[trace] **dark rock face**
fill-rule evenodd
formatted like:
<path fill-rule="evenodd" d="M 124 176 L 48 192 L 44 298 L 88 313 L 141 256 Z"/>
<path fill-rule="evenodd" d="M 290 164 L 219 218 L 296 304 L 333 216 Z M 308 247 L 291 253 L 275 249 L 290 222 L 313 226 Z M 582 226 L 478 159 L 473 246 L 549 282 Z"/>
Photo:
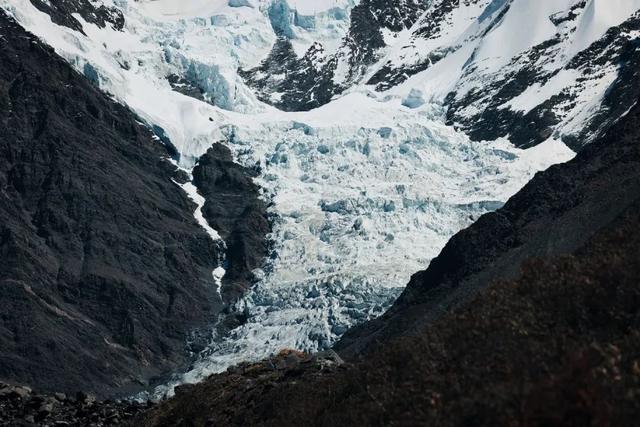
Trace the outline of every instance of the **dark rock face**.
<path fill-rule="evenodd" d="M 41 11 L 48 14 L 54 23 L 68 27 L 84 34 L 82 24 L 72 14 L 78 14 L 87 22 L 94 24 L 102 28 L 110 25 L 117 30 L 121 30 L 124 26 L 125 21 L 122 12 L 118 9 L 114 7 L 107 7 L 103 5 L 97 7 L 88 0 L 57 0 L 53 1 L 43 0 L 30 0 L 33 5 Z"/>
<path fill-rule="evenodd" d="M 422 13 L 428 6 L 419 0 L 395 0 L 390 2 L 383 0 L 364 0 L 355 7 L 352 17 L 352 21 L 355 21 L 350 33 L 355 39 L 360 40 L 362 46 L 367 39 L 366 35 L 371 35 L 375 32 L 386 29 L 396 32 L 409 28 L 416 22 Z M 365 25 L 367 23 L 372 25 Z"/>
<path fill-rule="evenodd" d="M 603 228 L 640 199 L 640 105 L 633 110 L 601 140 L 588 146 L 570 163 L 555 166 L 539 174 L 501 209 L 482 217 L 473 225 L 452 238 L 437 258 L 432 261 L 428 269 L 413 276 L 405 291 L 388 313 L 379 319 L 349 331 L 336 347 L 344 356 L 355 356 L 394 336 L 410 334 L 440 317 L 449 310 L 467 301 L 491 281 L 515 279 L 524 260 L 534 257 L 553 256 L 571 253 L 582 246 L 590 237 Z"/>
<path fill-rule="evenodd" d="M 184 77 L 174 74 L 172 74 L 167 77 L 167 79 L 173 89 L 174 90 L 185 95 L 201 101 L 208 102 L 205 95 L 206 91 Z"/>
<path fill-rule="evenodd" d="M 335 59 L 331 59 L 324 56 L 322 45 L 318 43 L 314 44 L 301 59 L 297 56 L 289 39 L 281 37 L 277 41 L 269 55 L 258 67 L 250 70 L 240 70 L 239 74 L 243 77 L 249 86 L 255 89 L 259 99 L 285 111 L 307 111 L 328 103 L 335 94 L 340 92 L 340 88 L 333 83 L 333 75 L 335 68 Z"/>
<path fill-rule="evenodd" d="M 334 425 L 540 426 L 635 425 L 640 414 L 640 291 L 640 139 L 640 105 L 602 140 L 582 151 L 574 161 L 541 174 L 498 213 L 487 215 L 472 227 L 456 236 L 430 268 L 414 277 L 407 292 L 382 323 L 387 333 L 378 335 L 383 345 L 370 346 L 363 357 L 324 363 L 320 359 L 288 352 L 256 364 L 245 364 L 208 378 L 203 383 L 178 389 L 176 396 L 136 418 L 137 425 L 160 426 L 259 425 L 263 426 Z M 449 304 L 453 309 L 443 313 L 447 294 L 461 298 L 460 287 L 467 287 L 464 304 Z M 472 296 L 473 286 L 484 289 Z M 516 280 L 491 281 L 519 276 Z"/>
<path fill-rule="evenodd" d="M 222 144 L 214 144 L 205 155 L 200 158 L 193 172 L 193 183 L 206 200 L 203 210 L 203 214 L 209 224 L 218 232 L 226 244 L 226 258 L 224 267 L 227 271 L 223 279 L 222 297 L 225 302 L 230 304 L 236 301 L 253 283 L 252 271 L 262 265 L 267 255 L 267 235 L 272 231 L 266 213 L 267 207 L 265 202 L 261 199 L 259 189 L 252 179 L 258 173 L 247 169 L 233 162 L 230 150 Z"/>
<path fill-rule="evenodd" d="M 148 385 L 150 378 L 176 369 L 189 359 L 184 348 L 190 331 L 213 321 L 221 308 L 211 274 L 222 254 L 220 249 L 193 219 L 195 207 L 172 181 L 173 169 L 165 160 L 167 153 L 135 119 L 131 112 L 103 95 L 52 51 L 22 29 L 2 12 L 0 16 L 0 205 L 0 379 L 29 384 L 41 389 L 61 391 L 90 390 L 101 395 L 132 392 Z"/>

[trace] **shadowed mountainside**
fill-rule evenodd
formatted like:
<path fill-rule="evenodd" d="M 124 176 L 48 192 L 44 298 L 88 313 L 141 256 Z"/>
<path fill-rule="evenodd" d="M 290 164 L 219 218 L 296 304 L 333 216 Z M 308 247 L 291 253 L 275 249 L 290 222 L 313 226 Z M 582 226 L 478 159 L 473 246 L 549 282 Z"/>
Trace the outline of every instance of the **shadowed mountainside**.
<path fill-rule="evenodd" d="M 197 223 L 193 214 L 196 207 L 173 181 L 179 178 L 167 160 L 167 149 L 152 139 L 152 134 L 138 123 L 132 113 L 103 94 L 42 43 L 0 11 L 0 211 L 0 380 L 28 384 L 40 390 L 68 391 L 83 390 L 105 395 L 125 394 L 146 388 L 156 377 L 176 370 L 190 361 L 189 347 L 197 349 L 197 328 L 211 326 L 223 308 L 211 273 L 223 256 L 223 247 L 212 240 Z M 246 205 L 254 205 L 254 216 L 264 218 L 255 188 L 244 186 L 218 206 L 229 222 L 225 230 L 239 246 L 247 239 L 259 246 L 265 234 L 249 235 L 242 216 Z M 214 165 L 218 174 L 240 176 L 250 183 L 250 175 L 226 156 Z M 201 191 L 206 194 L 215 183 L 202 182 Z M 239 275 L 246 274 L 242 263 L 233 270 Z M 254 266 L 263 252 L 256 251 Z"/>

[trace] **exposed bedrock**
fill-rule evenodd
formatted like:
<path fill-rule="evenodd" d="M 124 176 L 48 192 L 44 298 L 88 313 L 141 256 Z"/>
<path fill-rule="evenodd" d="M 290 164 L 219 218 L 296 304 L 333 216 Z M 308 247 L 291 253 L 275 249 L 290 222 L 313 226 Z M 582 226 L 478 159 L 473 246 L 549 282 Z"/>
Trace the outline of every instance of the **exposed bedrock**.
<path fill-rule="evenodd" d="M 193 172 L 194 184 L 206 200 L 203 210 L 203 214 L 211 226 L 218 232 L 226 244 L 225 275 L 223 279 L 222 298 L 227 303 L 234 302 L 248 290 L 254 280 L 253 271 L 262 266 L 268 250 L 267 236 L 271 228 L 266 212 L 268 204 L 260 198 L 260 188 L 252 181 L 257 172 L 233 162 L 231 151 L 224 145 L 216 143 L 199 160 Z"/>

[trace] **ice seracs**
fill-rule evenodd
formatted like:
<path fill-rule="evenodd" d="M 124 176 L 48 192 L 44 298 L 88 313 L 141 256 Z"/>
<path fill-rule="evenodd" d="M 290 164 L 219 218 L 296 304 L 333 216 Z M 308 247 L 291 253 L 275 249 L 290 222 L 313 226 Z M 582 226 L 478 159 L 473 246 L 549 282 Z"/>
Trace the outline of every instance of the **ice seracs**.
<path fill-rule="evenodd" d="M 506 140 L 476 143 L 443 123 L 443 108 L 429 104 L 416 108 L 403 107 L 398 99 L 382 103 L 363 94 L 353 93 L 311 112 L 266 115 L 261 123 L 237 122 L 227 130 L 228 140 L 241 164 L 258 164 L 262 172 L 258 180 L 267 197 L 274 202 L 273 210 L 277 217 L 272 234 L 275 256 L 266 266 L 261 280 L 235 307 L 247 317 L 247 322 L 226 337 L 219 338 L 190 371 L 157 390 L 158 396 L 170 391 L 175 384 L 197 381 L 238 361 L 261 359 L 285 346 L 313 352 L 326 348 L 351 326 L 383 313 L 413 273 L 429 263 L 452 234 L 471 223 L 481 215 L 498 207 L 536 172 L 555 162 L 570 159 L 574 153 L 560 142 L 552 140 L 530 150 L 517 150 Z"/>

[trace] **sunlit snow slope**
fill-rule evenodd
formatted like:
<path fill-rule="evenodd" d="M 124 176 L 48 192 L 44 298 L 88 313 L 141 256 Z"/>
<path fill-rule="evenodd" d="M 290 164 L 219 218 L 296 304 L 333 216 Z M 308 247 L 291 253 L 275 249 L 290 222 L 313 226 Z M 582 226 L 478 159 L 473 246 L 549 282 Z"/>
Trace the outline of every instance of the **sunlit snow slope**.
<path fill-rule="evenodd" d="M 384 44 L 361 74 L 347 90 L 327 104 L 307 112 L 283 112 L 259 100 L 253 87 L 246 85 L 237 70 L 255 68 L 267 57 L 277 40 L 288 40 L 300 56 L 317 41 L 324 47 L 321 64 L 337 55 L 335 81 L 346 76 L 358 55 L 353 54 L 349 11 L 377 2 L 345 0 L 308 1 L 260 0 L 104 1 L 105 5 L 122 10 L 125 20 L 122 31 L 89 23 L 77 14 L 85 34 L 56 24 L 28 0 L 0 0 L 19 23 L 54 47 L 58 53 L 117 100 L 129 106 L 165 143 L 175 147 L 177 164 L 189 171 L 214 142 L 226 143 L 241 164 L 260 168 L 258 181 L 274 212 L 273 253 L 263 270 L 255 272 L 257 284 L 235 307 L 246 314 L 247 322 L 223 338 L 212 333 L 212 343 L 191 370 L 157 391 L 162 393 L 178 382 L 191 382 L 243 360 L 261 358 L 286 346 L 311 351 L 328 347 L 350 326 L 382 313 L 415 271 L 424 269 L 451 236 L 486 212 L 496 209 L 527 182 L 535 172 L 574 156 L 553 131 L 527 151 L 514 147 L 505 134 L 487 141 L 473 141 L 463 132 L 448 124 L 447 94 L 454 90 L 459 113 L 482 108 L 483 97 L 462 103 L 462 89 L 470 94 L 486 75 L 487 87 L 522 53 L 559 31 L 547 15 L 576 12 L 578 1 L 506 1 L 416 2 L 420 20 L 383 27 Z M 556 55 L 561 64 L 603 36 L 609 27 L 620 24 L 638 9 L 638 0 L 621 1 L 615 12 L 603 12 L 603 1 L 589 0 L 578 8 L 583 12 L 574 28 L 564 28 L 573 41 Z M 559 70 L 545 83 L 533 84 L 510 102 L 514 110 L 530 109 L 531 95 L 540 101 L 573 82 Z M 574 105 L 584 116 L 597 111 L 603 90 L 618 76 L 616 67 L 597 71 L 601 78 Z M 438 23 L 427 38 L 418 39 L 418 27 L 428 22 Z M 429 5 L 441 5 L 445 15 L 428 21 Z M 442 51 L 442 57 L 424 66 L 423 52 Z M 397 78 L 403 65 L 408 72 Z M 383 88 L 374 87 L 373 75 Z M 468 69 L 472 56 L 476 69 Z"/>

